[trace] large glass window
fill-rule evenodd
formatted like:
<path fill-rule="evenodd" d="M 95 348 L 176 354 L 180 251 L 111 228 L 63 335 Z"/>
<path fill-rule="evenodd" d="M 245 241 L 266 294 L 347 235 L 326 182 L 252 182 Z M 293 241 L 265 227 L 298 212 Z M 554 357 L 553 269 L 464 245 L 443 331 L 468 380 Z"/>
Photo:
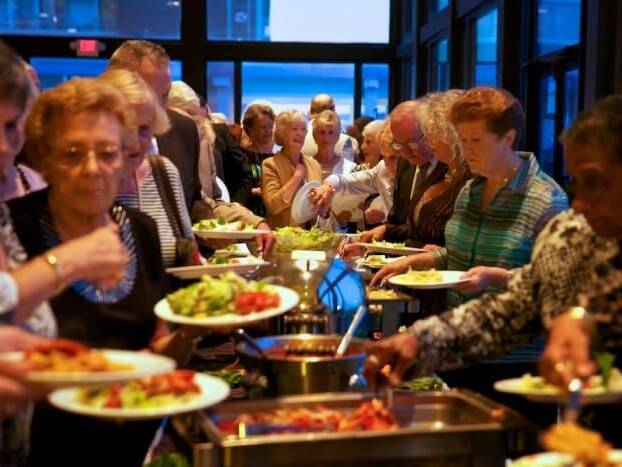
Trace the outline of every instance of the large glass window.
<path fill-rule="evenodd" d="M 430 90 L 443 91 L 448 89 L 448 53 L 447 51 L 448 43 L 447 39 L 443 39 L 431 45 L 430 52 L 430 69 L 432 73 Z"/>
<path fill-rule="evenodd" d="M 207 63 L 207 93 L 206 100 L 212 112 L 223 113 L 230 122 L 234 121 L 234 101 L 235 85 L 234 62 L 214 61 Z"/>
<path fill-rule="evenodd" d="M 246 108 L 253 100 L 269 100 L 277 113 L 282 110 L 294 108 L 308 113 L 311 98 L 317 93 L 328 93 L 334 98 L 337 112 L 341 118 L 344 128 L 352 123 L 354 112 L 354 64 L 314 63 L 277 63 L 243 62 L 242 67 L 242 109 Z"/>
<path fill-rule="evenodd" d="M 431 16 L 447 7 L 449 3 L 449 0 L 428 0 L 427 4 L 427 8 L 428 16 Z"/>
<path fill-rule="evenodd" d="M 33 57 L 30 61 L 31 65 L 36 69 L 40 79 L 42 89 L 47 89 L 55 86 L 69 79 L 77 77 L 95 77 L 102 73 L 106 68 L 108 61 L 107 59 L 86 58 L 63 58 Z M 172 60 L 171 63 L 171 72 L 173 80 L 181 80 L 181 61 Z"/>
<path fill-rule="evenodd" d="M 362 78 L 363 79 L 361 109 L 360 114 L 369 116 L 378 119 L 383 119 L 387 116 L 388 106 L 389 84 L 389 66 L 386 64 L 362 64 Z"/>
<path fill-rule="evenodd" d="M 497 41 L 497 8 L 493 10 L 477 19 L 475 23 L 475 58 L 474 81 L 474 85 L 480 85 L 496 86 Z"/>
<path fill-rule="evenodd" d="M 580 26 L 581 0 L 538 0 L 537 29 L 537 40 L 535 54 L 538 56 L 578 43 L 580 39 Z"/>
<path fill-rule="evenodd" d="M 207 4 L 207 34 L 209 40 L 240 41 L 351 43 L 389 43 L 390 0 L 323 0 L 303 1 L 281 0 L 206 0 Z"/>
<path fill-rule="evenodd" d="M 553 76 L 546 76 L 540 80 L 539 87 L 539 141 L 537 157 L 543 170 L 550 175 L 554 175 L 554 157 L 555 137 L 556 89 L 556 82 Z"/>
<path fill-rule="evenodd" d="M 163 39 L 180 39 L 181 6 L 181 0 L 5 0 L 0 0 L 0 34 L 76 36 L 117 37 Z"/>

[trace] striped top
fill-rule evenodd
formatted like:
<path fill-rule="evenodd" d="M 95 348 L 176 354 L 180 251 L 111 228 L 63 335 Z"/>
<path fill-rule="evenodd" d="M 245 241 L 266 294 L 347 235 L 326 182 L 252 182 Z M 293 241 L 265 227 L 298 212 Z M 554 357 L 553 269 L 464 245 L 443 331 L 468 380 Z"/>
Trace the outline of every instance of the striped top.
<path fill-rule="evenodd" d="M 170 223 L 163 204 L 150 165 L 146 159 L 144 163 L 149 167 L 149 171 L 142 182 L 139 192 L 119 194 L 116 199 L 122 205 L 138 209 L 153 218 L 156 223 L 159 237 L 164 267 L 170 267 L 174 265 L 176 257 L 176 240 L 173 229 Z M 182 222 L 182 229 L 184 237 L 193 238 L 192 226 L 186 206 L 179 173 L 174 164 L 168 159 L 163 157 L 164 166 L 167 172 L 175 198 L 176 205 Z"/>
<path fill-rule="evenodd" d="M 485 179 L 478 176 L 467 182 L 457 198 L 454 213 L 445 228 L 446 248 L 436 255 L 438 269 L 467 270 L 475 266 L 488 266 L 512 269 L 526 264 L 529 260 L 536 236 L 551 218 L 568 207 L 568 199 L 561 187 L 543 171 L 532 153 L 518 152 L 517 154 L 523 161 L 520 168 L 508 184 L 497 193 L 485 212 L 481 209 L 481 200 Z M 453 307 L 465 302 L 470 298 L 454 290 L 448 290 L 448 304 Z"/>

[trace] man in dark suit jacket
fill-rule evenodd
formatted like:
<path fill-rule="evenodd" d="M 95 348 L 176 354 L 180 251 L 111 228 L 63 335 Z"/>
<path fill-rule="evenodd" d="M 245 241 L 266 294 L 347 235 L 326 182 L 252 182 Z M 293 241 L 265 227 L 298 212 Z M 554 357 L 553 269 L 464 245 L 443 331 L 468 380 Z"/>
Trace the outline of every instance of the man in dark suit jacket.
<path fill-rule="evenodd" d="M 214 158 L 221 158 L 224 175 L 224 181 L 229 191 L 231 202 L 237 202 L 245 206 L 248 204 L 251 196 L 251 191 L 254 186 L 252 175 L 251 167 L 247 160 L 246 156 L 237 140 L 233 136 L 227 124 L 223 123 L 213 123 L 212 126 L 216 136 L 214 144 Z"/>
<path fill-rule="evenodd" d="M 195 122 L 191 119 L 176 112 L 168 109 L 167 112 L 171 125 L 168 131 L 161 135 L 156 137 L 159 153 L 168 157 L 176 166 L 179 172 L 182 182 L 186 204 L 190 210 L 196 201 L 201 201 L 201 185 L 198 174 L 199 137 Z"/>
<path fill-rule="evenodd" d="M 242 220 L 251 224 L 261 230 L 267 230 L 266 234 L 257 236 L 258 250 L 269 251 L 275 242 L 275 238 L 265 220 L 255 215 L 241 205 L 204 198 L 198 170 L 198 163 L 200 151 L 200 140 L 195 122 L 190 118 L 168 109 L 168 114 L 171 126 L 167 132 L 156 139 L 158 153 L 171 159 L 178 169 L 182 183 L 186 202 L 193 220 L 223 216 L 227 221 Z M 163 108 L 167 108 L 167 100 L 171 85 L 170 58 L 163 47 L 152 42 L 141 40 L 130 40 L 123 43 L 112 55 L 108 67 L 136 72 L 151 88 L 159 99 Z"/>
<path fill-rule="evenodd" d="M 409 214 L 419 201 L 428 187 L 442 179 L 447 169 L 446 165 L 439 162 L 429 148 L 424 143 L 422 130 L 415 114 L 417 101 L 405 101 L 397 106 L 390 114 L 390 121 L 393 138 L 392 148 L 400 154 L 394 188 L 393 205 L 388 217 L 386 223 L 360 234 L 360 242 L 370 242 L 374 240 L 403 241 L 399 236 L 399 226 L 407 224 Z M 360 247 L 353 245 L 346 245 L 345 254 L 355 254 L 360 252 Z"/>

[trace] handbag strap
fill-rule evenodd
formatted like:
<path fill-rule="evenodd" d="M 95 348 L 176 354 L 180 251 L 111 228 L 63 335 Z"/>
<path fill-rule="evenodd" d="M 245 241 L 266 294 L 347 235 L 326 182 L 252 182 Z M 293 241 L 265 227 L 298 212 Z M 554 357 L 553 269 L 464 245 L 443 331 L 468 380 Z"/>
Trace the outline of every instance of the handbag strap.
<path fill-rule="evenodd" d="M 176 238 L 182 238 L 182 224 L 180 214 L 176 206 L 175 197 L 171 187 L 171 183 L 162 158 L 161 156 L 153 155 L 147 157 L 150 164 L 156 185 L 170 224 Z"/>

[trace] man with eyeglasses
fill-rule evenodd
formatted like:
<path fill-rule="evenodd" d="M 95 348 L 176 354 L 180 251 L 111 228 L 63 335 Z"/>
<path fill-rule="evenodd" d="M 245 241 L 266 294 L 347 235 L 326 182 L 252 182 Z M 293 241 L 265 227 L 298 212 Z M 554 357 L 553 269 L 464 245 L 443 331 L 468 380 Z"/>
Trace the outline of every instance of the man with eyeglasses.
<path fill-rule="evenodd" d="M 397 226 L 409 223 L 409 215 L 420 200 L 427 188 L 442 180 L 447 172 L 447 166 L 439 161 L 425 142 L 425 137 L 416 115 L 417 106 L 420 105 L 415 99 L 398 104 L 389 116 L 391 131 L 393 135 L 392 147 L 400 156 L 393 194 L 393 206 L 385 224 L 362 233 L 360 237 L 360 242 L 370 242 L 374 240 L 403 241 L 403 238 L 396 238 L 392 235 Z M 346 255 L 356 254 L 360 252 L 360 247 L 353 245 L 345 245 L 342 252 Z"/>

